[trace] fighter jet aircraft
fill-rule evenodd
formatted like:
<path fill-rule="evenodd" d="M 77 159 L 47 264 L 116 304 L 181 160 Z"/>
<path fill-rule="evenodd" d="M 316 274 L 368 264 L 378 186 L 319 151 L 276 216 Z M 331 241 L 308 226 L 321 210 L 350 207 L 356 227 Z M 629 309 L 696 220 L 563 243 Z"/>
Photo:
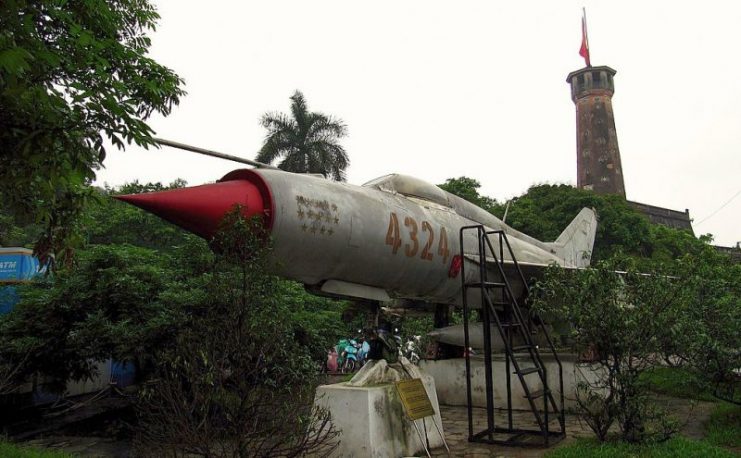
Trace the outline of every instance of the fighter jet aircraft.
<path fill-rule="evenodd" d="M 481 208 L 420 179 L 398 174 L 386 175 L 359 186 L 329 180 L 314 175 L 290 173 L 247 160 L 240 160 L 260 168 L 233 170 L 215 183 L 145 194 L 118 196 L 119 199 L 142 208 L 206 239 L 214 235 L 223 216 L 238 203 L 246 216 L 260 215 L 273 240 L 272 263 L 275 274 L 304 283 L 310 291 L 325 295 L 382 302 L 397 299 L 443 304 L 462 304 L 460 263 L 479 263 L 476 235 L 464 237 L 462 253 L 459 244 L 460 227 L 476 224 L 505 232 L 520 266 L 528 276 L 552 263 L 565 267 L 578 268 L 588 266 L 596 230 L 596 217 L 592 210 L 584 208 L 554 242 L 542 242 L 512 228 Z M 477 269 L 467 269 L 465 275 L 477 275 Z M 223 158 L 239 160 L 231 156 L 213 153 Z M 165 144 L 181 147 L 185 145 L 161 141 Z M 505 263 L 512 263 L 505 249 Z"/>

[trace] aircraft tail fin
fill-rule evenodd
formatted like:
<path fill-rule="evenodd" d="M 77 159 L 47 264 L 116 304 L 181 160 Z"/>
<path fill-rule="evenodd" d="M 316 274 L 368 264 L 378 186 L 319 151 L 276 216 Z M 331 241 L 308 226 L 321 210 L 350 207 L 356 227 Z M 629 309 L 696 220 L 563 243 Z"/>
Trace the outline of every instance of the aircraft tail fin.
<path fill-rule="evenodd" d="M 564 230 L 554 242 L 547 244 L 557 255 L 563 259 L 564 267 L 588 267 L 590 263 L 595 237 L 597 225 L 597 218 L 594 210 L 587 208 L 583 208 L 580 212 Z"/>

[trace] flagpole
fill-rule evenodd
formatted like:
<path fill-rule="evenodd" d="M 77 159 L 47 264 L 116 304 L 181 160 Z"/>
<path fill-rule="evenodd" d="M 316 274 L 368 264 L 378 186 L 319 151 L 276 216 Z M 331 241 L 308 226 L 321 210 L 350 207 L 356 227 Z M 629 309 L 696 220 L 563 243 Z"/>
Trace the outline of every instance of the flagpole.
<path fill-rule="evenodd" d="M 588 63 L 587 67 L 591 67 L 591 56 L 588 37 L 588 29 L 587 24 L 586 11 L 585 7 L 583 7 L 583 11 L 584 31 L 584 35 L 586 44 L 588 59 L 587 57 Z"/>

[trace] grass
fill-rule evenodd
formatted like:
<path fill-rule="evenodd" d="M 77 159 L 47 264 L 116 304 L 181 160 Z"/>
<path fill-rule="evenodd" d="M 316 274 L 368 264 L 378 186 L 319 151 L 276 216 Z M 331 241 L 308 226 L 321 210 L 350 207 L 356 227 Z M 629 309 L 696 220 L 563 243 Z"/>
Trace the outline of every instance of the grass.
<path fill-rule="evenodd" d="M 71 458 L 71 455 L 60 452 L 34 448 L 30 447 L 26 447 L 0 440 L 0 457 L 17 458 Z"/>
<path fill-rule="evenodd" d="M 646 372 L 644 376 L 652 392 L 679 398 L 684 398 L 717 403 L 706 426 L 706 434 L 705 441 L 712 445 L 737 448 L 741 447 L 741 406 L 721 401 L 712 395 L 712 391 L 707 385 L 703 385 L 694 374 L 682 368 L 657 367 Z"/>
<path fill-rule="evenodd" d="M 741 406 L 728 403 L 720 403 L 712 413 L 709 421 L 706 426 L 707 432 L 705 440 L 714 445 L 737 448 L 741 446 Z"/>
<path fill-rule="evenodd" d="M 620 442 L 610 442 L 600 443 L 594 439 L 578 439 L 572 443 L 561 446 L 545 454 L 545 458 L 583 458 L 588 457 L 611 458 L 676 458 L 692 457 L 731 458 L 735 456 L 732 452 L 704 441 L 696 441 L 681 437 L 677 437 L 665 442 L 655 444 L 637 445 Z"/>
<path fill-rule="evenodd" d="M 655 367 L 645 372 L 642 376 L 644 381 L 648 383 L 650 390 L 656 393 L 678 398 L 682 398 L 714 402 L 719 401 L 713 395 L 711 390 L 697 378 L 695 374 L 686 369 L 681 368 L 661 367 Z"/>
<path fill-rule="evenodd" d="M 712 393 L 711 389 L 705 385 L 690 371 L 680 368 L 658 367 L 645 372 L 642 376 L 652 392 L 672 397 L 715 402 L 714 409 L 706 426 L 706 436 L 701 442 L 683 437 L 676 437 L 664 443 L 636 445 L 618 441 L 612 441 L 601 443 L 594 439 L 581 439 L 557 448 L 545 455 L 549 458 L 565 458 L 588 457 L 613 458 L 623 457 L 638 458 L 689 457 L 730 457 L 738 456 L 726 448 L 738 449 L 741 445 L 741 406 L 719 401 Z"/>

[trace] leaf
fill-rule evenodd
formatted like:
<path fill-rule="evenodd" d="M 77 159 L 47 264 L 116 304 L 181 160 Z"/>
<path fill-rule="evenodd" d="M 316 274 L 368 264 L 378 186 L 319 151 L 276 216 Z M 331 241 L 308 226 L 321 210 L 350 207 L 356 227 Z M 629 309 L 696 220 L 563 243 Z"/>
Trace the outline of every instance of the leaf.
<path fill-rule="evenodd" d="M 29 61 L 33 60 L 33 56 L 25 49 L 20 47 L 13 47 L 13 48 L 2 50 L 0 52 L 0 68 L 11 74 L 20 75 L 30 68 Z"/>

